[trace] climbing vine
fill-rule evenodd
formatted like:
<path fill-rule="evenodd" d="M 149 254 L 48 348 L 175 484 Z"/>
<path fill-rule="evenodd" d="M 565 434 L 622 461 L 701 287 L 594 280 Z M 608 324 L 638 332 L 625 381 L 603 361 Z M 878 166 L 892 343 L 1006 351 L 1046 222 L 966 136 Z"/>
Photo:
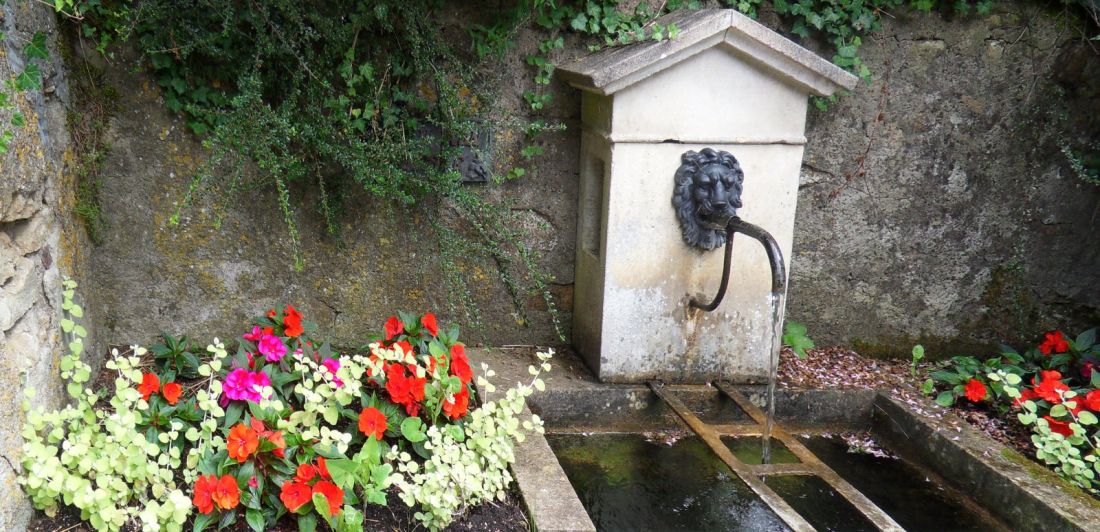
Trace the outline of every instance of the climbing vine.
<path fill-rule="evenodd" d="M 224 212 L 224 202 L 250 197 L 256 188 L 271 190 L 298 268 L 303 268 L 302 241 L 299 218 L 316 212 L 336 242 L 348 199 L 360 191 L 394 207 L 395 212 L 430 208 L 447 215 L 428 224 L 451 295 L 477 324 L 477 313 L 459 263 L 476 253 L 493 261 L 522 315 L 526 295 L 548 294 L 549 276 L 539 268 L 539 257 L 526 246 L 510 208 L 463 184 L 455 167 L 465 147 L 474 146 L 487 127 L 514 132 L 522 142 L 516 158 L 490 169 L 495 183 L 524 177 L 542 150 L 532 139 L 562 127 L 538 117 L 551 101 L 552 55 L 565 46 L 568 34 L 578 35 L 589 50 L 652 39 L 675 39 L 680 30 L 673 24 L 662 24 L 659 17 L 672 11 L 725 5 L 755 17 L 766 7 L 779 15 L 784 32 L 823 39 L 832 47 L 834 62 L 868 80 L 872 74 L 858 56 L 864 38 L 907 0 L 723 0 L 714 3 L 691 0 L 627 3 L 616 0 L 515 0 L 502 9 L 455 18 L 463 5 L 452 0 L 360 0 L 239 2 L 232 0 L 57 0 L 54 7 L 109 57 L 113 41 L 127 40 L 139 50 L 163 91 L 165 106 L 184 117 L 187 127 L 201 137 L 213 156 L 190 179 L 170 220 L 175 225 L 200 197 L 217 204 L 212 212 Z M 538 47 L 526 56 L 536 87 L 522 94 L 535 119 L 509 117 L 492 103 L 500 86 L 491 84 L 501 59 L 515 46 L 517 32 L 534 27 L 539 33 Z M 908 6 L 922 10 L 987 13 L 993 0 L 909 0 Z"/>
<path fill-rule="evenodd" d="M 22 128 L 26 125 L 26 119 L 22 112 L 18 109 L 16 99 L 19 95 L 27 91 L 37 90 L 42 87 L 41 68 L 36 60 L 48 59 L 44 33 L 36 32 L 22 47 L 22 55 L 27 62 L 22 71 L 10 78 L 0 83 L 0 112 L 12 112 L 5 122 L 0 124 L 0 155 L 7 153 L 14 136 L 15 130 Z M 0 32 L 0 45 L 9 38 L 4 32 Z"/>

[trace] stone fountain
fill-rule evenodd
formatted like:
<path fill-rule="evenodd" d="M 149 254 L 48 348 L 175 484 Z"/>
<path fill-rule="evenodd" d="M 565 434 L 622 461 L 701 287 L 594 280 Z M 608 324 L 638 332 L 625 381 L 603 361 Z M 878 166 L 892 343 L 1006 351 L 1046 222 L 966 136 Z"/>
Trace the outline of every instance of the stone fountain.
<path fill-rule="evenodd" d="M 692 306 L 691 301 L 708 302 L 721 286 L 724 253 L 716 252 L 726 241 L 723 222 L 740 216 L 772 236 L 782 256 L 790 256 L 809 95 L 827 96 L 855 86 L 857 78 L 734 10 L 699 10 L 665 20 L 681 30 L 675 39 L 608 49 L 557 69 L 560 76 L 583 91 L 579 209 L 573 333 L 574 345 L 603 382 L 638 382 L 657 379 L 667 382 L 698 383 L 714 380 L 757 381 L 767 378 L 773 316 L 767 297 L 774 280 L 765 249 L 745 238 L 732 243 L 728 292 L 711 313 Z M 785 285 L 786 270 L 779 273 Z"/>

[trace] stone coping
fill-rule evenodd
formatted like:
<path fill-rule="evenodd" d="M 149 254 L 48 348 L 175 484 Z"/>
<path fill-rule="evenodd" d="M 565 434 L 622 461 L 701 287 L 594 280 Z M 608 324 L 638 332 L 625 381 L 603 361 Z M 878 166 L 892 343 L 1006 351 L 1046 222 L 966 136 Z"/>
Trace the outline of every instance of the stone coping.
<path fill-rule="evenodd" d="M 511 468 L 532 525 L 532 529 L 541 532 L 595 532 L 596 528 L 588 515 L 546 439 L 542 434 L 530 433 L 523 442 L 517 443 L 515 450 L 516 461 Z M 525 408 L 521 416 L 531 416 L 530 410 Z"/>
<path fill-rule="evenodd" d="M 659 18 L 656 22 L 662 25 L 676 24 L 681 33 L 673 40 L 649 41 L 605 49 L 566 65 L 558 65 L 556 71 L 560 77 L 576 88 L 605 95 L 620 91 L 711 47 L 721 45 L 731 48 L 737 54 L 810 93 L 820 96 L 828 96 L 841 89 L 852 89 L 858 81 L 857 77 L 759 23 L 733 9 L 705 9 L 692 11 L 681 10 Z"/>
<path fill-rule="evenodd" d="M 1100 502 L 1061 478 L 1055 473 L 991 438 L 960 419 L 949 425 L 943 421 L 956 416 L 949 414 L 941 419 L 933 419 L 916 412 L 905 403 L 880 392 L 874 401 L 875 433 L 884 437 L 893 449 L 931 469 L 965 492 L 977 503 L 1017 530 L 1044 531 L 1069 530 L 1100 531 Z"/>

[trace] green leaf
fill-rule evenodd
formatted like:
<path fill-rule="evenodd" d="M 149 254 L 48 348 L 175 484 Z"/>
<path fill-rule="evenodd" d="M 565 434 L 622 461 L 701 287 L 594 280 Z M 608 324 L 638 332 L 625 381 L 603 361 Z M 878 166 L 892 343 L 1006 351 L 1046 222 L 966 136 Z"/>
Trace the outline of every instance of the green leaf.
<path fill-rule="evenodd" d="M 15 79 L 15 86 L 17 90 L 22 91 L 37 90 L 41 88 L 41 73 L 37 64 L 32 63 L 27 65 L 23 72 Z"/>
<path fill-rule="evenodd" d="M 1083 409 L 1078 415 L 1078 423 L 1082 425 L 1092 425 L 1097 423 L 1098 419 L 1096 415 L 1089 411 Z"/>
<path fill-rule="evenodd" d="M 574 18 L 570 21 L 570 25 L 574 30 L 582 32 L 586 30 L 588 22 L 588 17 L 584 13 L 580 13 Z"/>
<path fill-rule="evenodd" d="M 223 422 L 223 427 L 232 427 L 241 417 L 244 410 L 244 406 L 240 401 L 235 401 L 230 404 L 226 410 Z"/>
<path fill-rule="evenodd" d="M 962 377 L 957 373 L 949 371 L 933 371 L 930 375 L 933 380 L 953 385 L 958 384 L 962 382 Z"/>
<path fill-rule="evenodd" d="M 265 528 L 265 519 L 261 510 L 254 508 L 248 508 L 246 511 L 246 520 L 249 526 L 256 532 L 262 532 Z"/>
<path fill-rule="evenodd" d="M 1077 337 L 1074 342 L 1075 346 L 1078 351 L 1085 351 L 1094 345 L 1096 341 L 1096 329 L 1094 328 L 1083 332 L 1079 335 Z"/>
<path fill-rule="evenodd" d="M 358 462 L 348 459 L 328 459 L 325 463 L 334 483 L 345 490 L 349 490 L 353 487 L 358 470 L 360 466 Z"/>
<path fill-rule="evenodd" d="M 921 387 L 922 393 L 926 395 L 931 395 L 934 390 L 934 381 L 930 378 L 925 380 Z"/>
<path fill-rule="evenodd" d="M 14 112 L 10 121 L 11 126 L 15 128 L 21 128 L 25 126 L 25 116 L 19 111 Z"/>
<path fill-rule="evenodd" d="M 216 517 L 216 513 L 202 514 L 200 513 L 195 515 L 192 528 L 193 532 L 201 532 L 211 524 Z"/>
<path fill-rule="evenodd" d="M 330 507 L 327 500 L 324 495 L 318 492 L 314 492 L 312 496 L 312 501 L 318 513 L 323 517 L 331 524 L 332 520 L 330 514 Z"/>
<path fill-rule="evenodd" d="M 1050 410 L 1050 415 L 1054 417 L 1058 417 L 1065 416 L 1068 412 L 1067 407 L 1061 404 L 1057 404 L 1052 406 Z"/>
<path fill-rule="evenodd" d="M 427 438 L 424 428 L 423 422 L 417 417 L 408 417 L 401 424 L 401 434 L 409 441 L 415 443 L 423 441 Z"/>
<path fill-rule="evenodd" d="M 299 532 L 316 532 L 317 524 L 316 514 L 312 513 L 298 516 L 298 528 Z"/>
<path fill-rule="evenodd" d="M 41 32 L 36 32 L 29 43 L 24 48 L 24 53 L 28 60 L 33 59 L 47 59 L 49 55 L 46 45 L 46 36 Z"/>
<path fill-rule="evenodd" d="M 936 403 L 942 406 L 947 407 L 951 406 L 955 401 L 954 394 L 950 391 L 946 391 L 940 393 L 935 400 Z"/>

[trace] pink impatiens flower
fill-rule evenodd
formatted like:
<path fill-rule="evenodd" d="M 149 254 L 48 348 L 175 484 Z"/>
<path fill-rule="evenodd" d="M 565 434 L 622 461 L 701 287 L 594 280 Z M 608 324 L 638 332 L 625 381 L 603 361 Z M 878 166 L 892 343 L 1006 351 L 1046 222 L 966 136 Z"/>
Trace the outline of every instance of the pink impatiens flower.
<path fill-rule="evenodd" d="M 258 350 L 265 355 L 265 359 L 269 362 L 277 362 L 283 358 L 287 352 L 287 347 L 278 336 L 266 334 L 260 340 L 258 346 Z"/>
<path fill-rule="evenodd" d="M 271 385 L 269 377 L 264 372 L 250 372 L 242 368 L 236 368 L 227 375 L 223 386 L 225 397 L 231 400 L 243 400 L 258 403 L 262 400 L 260 390 Z"/>
<path fill-rule="evenodd" d="M 342 380 L 335 376 L 340 367 L 340 363 L 339 360 L 331 358 L 325 358 L 322 364 L 332 375 L 333 379 L 333 383 L 338 387 L 342 387 L 343 383 Z"/>

